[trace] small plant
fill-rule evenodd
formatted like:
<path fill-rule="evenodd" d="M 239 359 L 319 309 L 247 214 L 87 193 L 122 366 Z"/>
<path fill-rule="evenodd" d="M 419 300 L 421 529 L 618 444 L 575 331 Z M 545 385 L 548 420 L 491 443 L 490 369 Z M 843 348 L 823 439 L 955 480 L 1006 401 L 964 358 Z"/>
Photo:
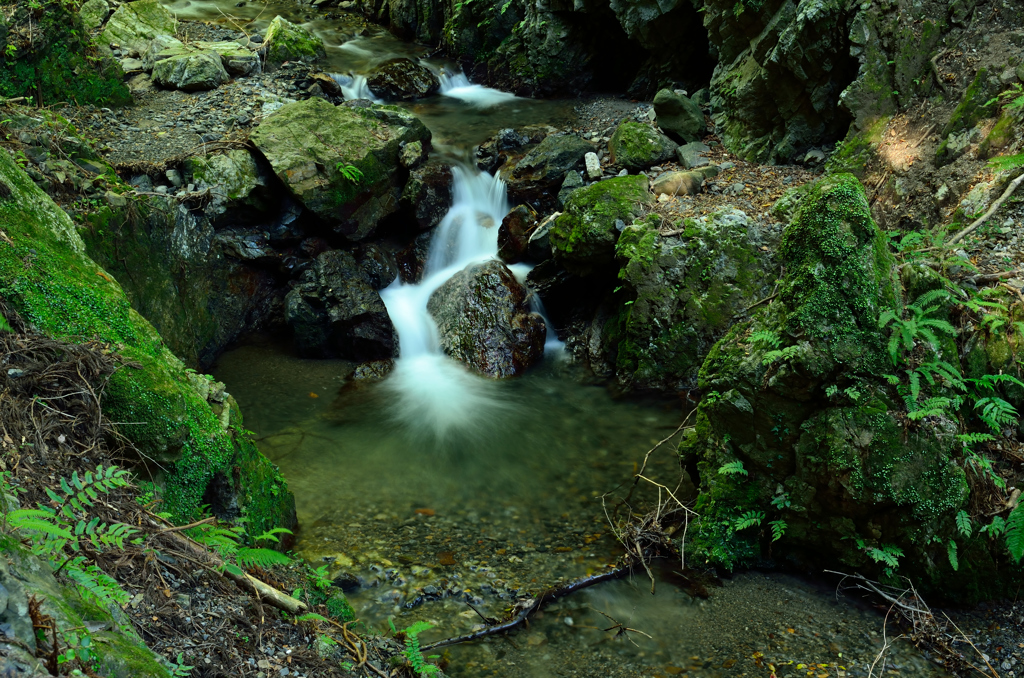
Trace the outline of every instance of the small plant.
<path fill-rule="evenodd" d="M 769 523 L 772 529 L 772 540 L 773 542 L 777 541 L 783 537 L 788 526 L 786 522 L 780 518 Z"/>
<path fill-rule="evenodd" d="M 958 530 L 965 538 L 969 538 L 972 533 L 972 523 L 969 515 L 966 510 L 961 510 L 955 515 L 955 520 Z"/>
<path fill-rule="evenodd" d="M 739 516 L 734 522 L 732 527 L 736 532 L 755 526 L 759 526 L 765 517 L 764 513 L 760 511 L 750 510 Z"/>
<path fill-rule="evenodd" d="M 345 179 L 355 184 L 360 183 L 364 177 L 363 171 L 351 164 L 346 164 L 342 162 L 338 162 L 335 168 Z"/>
<path fill-rule="evenodd" d="M 891 324 L 893 329 L 888 345 L 888 350 L 893 363 L 899 364 L 901 350 L 912 351 L 917 341 L 926 341 L 935 351 L 940 347 L 937 332 L 950 336 L 956 336 L 956 330 L 949 322 L 930 316 L 941 308 L 941 301 L 949 298 L 949 293 L 943 288 L 924 293 L 912 304 L 905 307 L 910 316 L 902 319 L 890 310 L 883 311 L 879 319 L 879 326 L 885 328 Z"/>
<path fill-rule="evenodd" d="M 1011 512 L 1006 520 L 1004 533 L 1007 547 L 1014 562 L 1019 562 L 1024 555 L 1024 512 L 1018 504 Z"/>
<path fill-rule="evenodd" d="M 222 527 L 210 523 L 192 528 L 190 536 L 196 541 L 211 548 L 220 555 L 225 564 L 223 569 L 237 576 L 243 575 L 242 568 L 264 568 L 290 564 L 293 560 L 281 552 L 269 548 L 241 546 L 241 541 L 245 535 L 244 526 Z M 257 544 L 264 542 L 278 542 L 277 534 L 292 534 L 290 530 L 283 528 L 275 528 L 254 538 L 253 542 Z"/>
<path fill-rule="evenodd" d="M 718 469 L 718 473 L 722 475 L 741 475 L 745 476 L 749 475 L 747 470 L 744 468 L 743 461 L 736 461 L 730 462 L 725 464 Z"/>
<path fill-rule="evenodd" d="M 194 666 L 184 664 L 183 653 L 179 653 L 175 662 L 169 662 L 169 668 L 172 676 L 176 678 L 187 678 L 190 674 Z"/>
<path fill-rule="evenodd" d="M 419 676 L 432 676 L 437 674 L 439 670 L 437 666 L 429 663 L 425 660 L 420 649 L 419 634 L 431 628 L 431 624 L 424 621 L 419 621 L 404 630 L 403 633 L 405 637 L 405 649 L 403 653 L 408 660 L 414 672 Z"/>

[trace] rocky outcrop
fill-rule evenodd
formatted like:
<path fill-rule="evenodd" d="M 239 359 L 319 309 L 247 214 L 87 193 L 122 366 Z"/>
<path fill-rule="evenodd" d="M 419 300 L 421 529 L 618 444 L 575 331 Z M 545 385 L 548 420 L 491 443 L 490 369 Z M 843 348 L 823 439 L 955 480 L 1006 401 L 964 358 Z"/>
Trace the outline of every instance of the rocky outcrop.
<path fill-rule="evenodd" d="M 629 121 L 625 121 L 617 127 L 608 144 L 612 162 L 634 173 L 644 170 L 652 166 L 674 159 L 678 145 L 664 135 L 659 133 L 648 125 Z"/>
<path fill-rule="evenodd" d="M 157 0 L 135 0 L 122 4 L 111 16 L 97 40 L 100 45 L 111 46 L 118 46 L 130 56 L 140 56 L 154 39 L 160 36 L 174 36 L 176 28 L 176 23 L 173 15 Z"/>
<path fill-rule="evenodd" d="M 383 285 L 392 282 L 381 277 L 372 278 L 348 251 L 333 250 L 321 254 L 313 267 L 303 272 L 298 284 L 287 295 L 285 301 L 285 320 L 293 330 L 296 349 L 300 355 L 311 357 L 342 357 L 362 362 L 392 359 L 398 356 L 398 337 L 383 302 L 371 282 Z"/>
<path fill-rule="evenodd" d="M 354 241 L 363 240 L 374 232 L 383 218 L 397 211 L 407 173 L 401 166 L 400 154 L 403 144 L 418 141 L 425 145 L 430 141 L 430 133 L 416 117 L 397 107 L 375 106 L 361 108 L 333 105 L 318 97 L 286 105 L 265 119 L 252 134 L 252 141 L 269 162 L 277 176 L 297 199 L 338 233 Z"/>
<path fill-rule="evenodd" d="M 271 22 L 264 35 L 263 50 L 268 64 L 277 65 L 287 61 L 312 61 L 326 56 L 326 50 L 322 39 L 302 27 L 292 23 L 278 15 Z"/>
<path fill-rule="evenodd" d="M 485 376 L 501 378 L 519 375 L 543 356 L 546 328 L 540 316 L 529 311 L 528 292 L 502 262 L 492 260 L 481 264 L 472 264 L 452 277 L 431 295 L 427 308 L 437 325 L 442 349 L 446 354 Z"/>
<path fill-rule="evenodd" d="M 648 179 L 644 174 L 609 179 L 575 191 L 569 198 L 564 213 L 559 216 L 550 229 L 550 242 L 555 260 L 571 272 L 580 275 L 588 275 L 611 264 L 614 258 L 615 246 L 621 232 L 640 214 L 641 206 L 651 202 L 652 197 L 648 189 Z"/>
<path fill-rule="evenodd" d="M 376 68 L 374 72 L 367 77 L 367 85 L 372 93 L 377 97 L 387 101 L 408 100 L 426 97 L 437 92 L 440 86 L 438 78 L 428 69 L 407 58 L 398 58 L 386 61 Z"/>
<path fill-rule="evenodd" d="M 679 141 L 685 143 L 697 142 L 703 138 L 707 128 L 703 112 L 697 104 L 687 97 L 668 89 L 663 89 L 657 92 L 653 102 L 658 126 L 668 134 Z"/>
<path fill-rule="evenodd" d="M 85 27 L 90 30 L 95 29 L 103 25 L 106 20 L 110 16 L 111 10 L 109 3 L 105 0 L 88 0 L 79 7 L 79 14 Z"/>
<path fill-rule="evenodd" d="M 705 217 L 686 220 L 684 233 L 662 238 L 656 228 L 644 224 L 625 227 L 616 245 L 616 256 L 622 263 L 619 275 L 621 286 L 615 313 L 591 330 L 596 339 L 604 338 L 605 361 L 614 366 L 615 376 L 623 389 L 648 389 L 676 392 L 697 386 L 697 372 L 715 342 L 721 338 L 748 306 L 769 296 L 777 279 L 773 253 L 777 245 L 777 231 L 733 208 L 726 208 Z"/>

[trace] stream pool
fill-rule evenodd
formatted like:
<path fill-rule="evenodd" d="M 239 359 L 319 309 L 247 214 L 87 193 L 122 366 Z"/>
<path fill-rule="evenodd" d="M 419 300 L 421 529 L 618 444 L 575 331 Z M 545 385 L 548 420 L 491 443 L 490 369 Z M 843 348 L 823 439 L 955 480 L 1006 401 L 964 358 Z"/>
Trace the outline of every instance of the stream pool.
<path fill-rule="evenodd" d="M 679 400 L 616 399 L 550 346 L 543 362 L 520 378 L 496 382 L 473 376 L 429 347 L 410 352 L 408 331 L 399 326 L 404 356 L 388 379 L 376 383 L 354 382 L 352 362 L 295 358 L 287 341 L 261 335 L 223 355 L 214 372 L 238 401 L 262 451 L 280 467 L 296 497 L 300 526 L 295 551 L 314 566 L 327 564 L 367 627 L 381 631 L 423 620 L 434 626 L 421 635 L 425 642 L 481 629 L 481 616 L 500 617 L 516 596 L 535 593 L 559 582 L 605 570 L 621 554 L 604 512 L 625 494 L 648 449 L 678 428 L 683 416 Z M 867 676 L 883 642 L 883 612 L 836 593 L 835 584 L 774 573 L 749 572 L 696 588 L 676 574 L 679 562 L 659 564 L 653 583 L 645 576 L 607 582 L 572 595 L 547 607 L 514 635 L 446 648 L 449 676 L 576 677 Z M 360 76 L 385 58 L 423 56 L 428 48 L 403 42 L 355 15 L 306 20 L 311 11 L 286 0 L 237 6 L 229 0 L 178 0 L 166 3 L 180 17 L 262 28 L 278 13 L 320 34 L 328 46 L 327 71 Z M 578 101 L 534 101 L 474 91 L 470 96 L 439 95 L 405 105 L 427 123 L 441 152 L 458 157 L 501 128 L 533 124 L 566 125 Z M 947 674 L 906 642 L 898 642 L 872 675 L 938 676 Z M 674 488 L 680 478 L 672 441 L 653 455 L 645 474 Z M 631 506 L 642 512 L 659 498 L 655 487 L 643 485 L 631 496 Z M 453 70 L 452 63 L 430 58 L 431 68 Z"/>

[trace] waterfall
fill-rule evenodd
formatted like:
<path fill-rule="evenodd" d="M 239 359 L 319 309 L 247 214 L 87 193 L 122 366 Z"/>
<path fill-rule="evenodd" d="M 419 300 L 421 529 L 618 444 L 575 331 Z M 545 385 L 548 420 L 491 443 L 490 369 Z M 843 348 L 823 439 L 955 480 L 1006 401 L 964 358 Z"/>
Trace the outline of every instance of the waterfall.
<path fill-rule="evenodd" d="M 380 99 L 373 95 L 368 86 L 366 77 L 362 75 L 346 75 L 333 73 L 329 76 L 339 85 L 346 100 L 363 99 L 368 99 L 376 103 L 380 103 Z"/>
<path fill-rule="evenodd" d="M 516 98 L 513 94 L 471 83 L 466 75 L 462 73 L 448 73 L 446 69 L 441 69 L 439 74 L 440 86 L 440 94 L 457 99 L 479 108 L 485 108 L 510 101 Z"/>

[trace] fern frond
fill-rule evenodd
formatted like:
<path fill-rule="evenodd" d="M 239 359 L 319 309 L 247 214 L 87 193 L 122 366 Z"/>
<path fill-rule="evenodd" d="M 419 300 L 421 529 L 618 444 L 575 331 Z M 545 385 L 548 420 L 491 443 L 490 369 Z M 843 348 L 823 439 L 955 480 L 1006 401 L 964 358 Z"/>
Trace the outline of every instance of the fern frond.
<path fill-rule="evenodd" d="M 277 551 L 271 549 L 261 548 L 242 548 L 237 551 L 236 559 L 239 565 L 250 568 L 255 567 L 266 568 L 281 565 L 286 565 L 292 562 L 291 558 Z"/>
<path fill-rule="evenodd" d="M 1019 503 L 1012 511 L 1006 520 L 1005 535 L 1006 544 L 1010 554 L 1014 562 L 1019 562 L 1024 555 L 1024 511 Z"/>
<path fill-rule="evenodd" d="M 959 531 L 964 537 L 969 538 L 972 533 L 972 522 L 966 510 L 960 510 L 955 517 L 956 524 Z"/>

